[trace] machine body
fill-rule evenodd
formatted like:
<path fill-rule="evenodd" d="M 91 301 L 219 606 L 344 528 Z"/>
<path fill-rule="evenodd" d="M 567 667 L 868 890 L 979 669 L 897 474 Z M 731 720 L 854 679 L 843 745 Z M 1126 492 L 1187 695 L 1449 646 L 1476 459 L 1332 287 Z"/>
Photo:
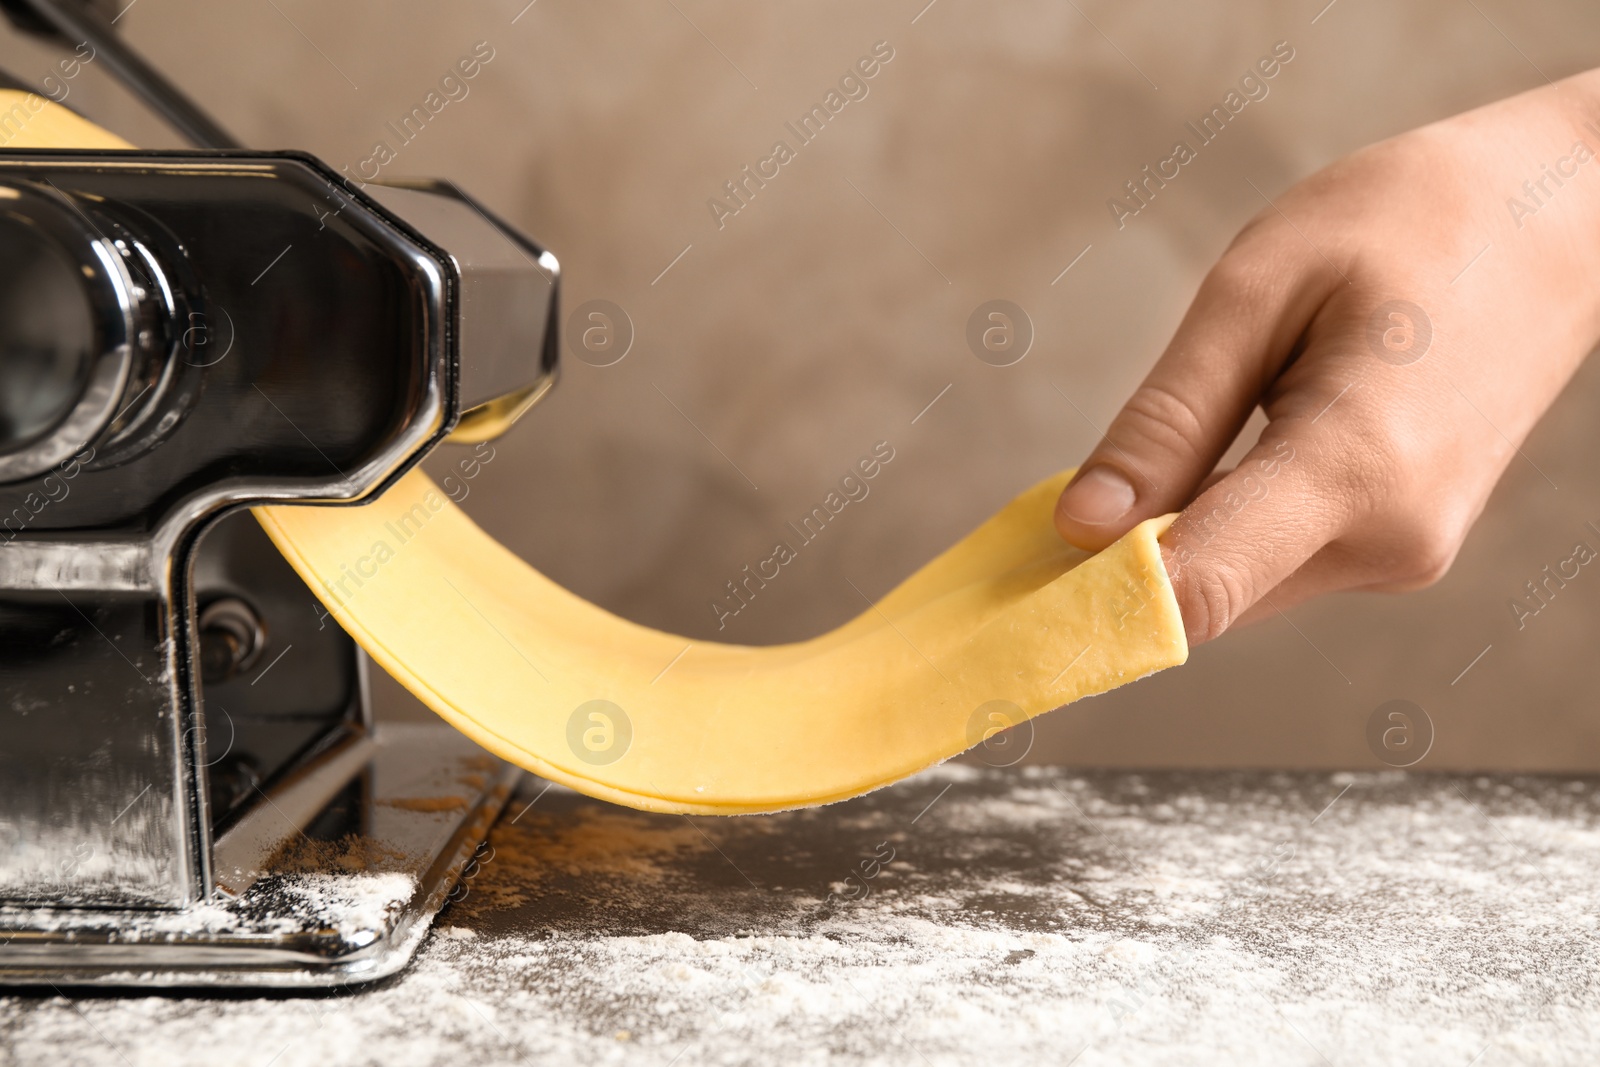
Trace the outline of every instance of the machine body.
<path fill-rule="evenodd" d="M 298 153 L 81 151 L 0 153 L 0 940 L 0 981 L 116 981 L 132 967 L 171 983 L 207 978 L 284 985 L 374 976 L 404 962 L 406 932 L 431 916 L 507 794 L 515 773 L 463 743 L 372 729 L 361 653 L 276 553 L 244 508 L 269 503 L 352 505 L 381 490 L 447 438 L 470 442 L 494 437 L 554 383 L 557 261 L 445 183 L 354 187 L 314 158 Z M 381 823 L 414 888 L 375 929 L 330 931 L 327 917 L 301 907 L 302 922 L 266 921 L 290 874 L 316 869 L 283 856 L 310 841 L 370 841 Z M 473 783 L 461 811 L 420 822 L 395 803 L 437 775 Z M 180 916 L 223 901 L 235 919 L 187 923 Z"/>

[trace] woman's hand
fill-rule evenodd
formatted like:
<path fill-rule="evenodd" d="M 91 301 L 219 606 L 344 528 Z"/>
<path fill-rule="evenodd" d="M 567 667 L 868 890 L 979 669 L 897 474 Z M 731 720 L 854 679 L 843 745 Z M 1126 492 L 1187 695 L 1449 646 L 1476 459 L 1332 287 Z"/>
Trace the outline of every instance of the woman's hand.
<path fill-rule="evenodd" d="M 1600 335 L 1600 73 L 1596 70 L 1364 148 L 1282 194 L 1245 227 L 1207 276 L 1168 348 L 1060 498 L 1055 518 L 1062 537 L 1084 548 L 1102 548 L 1144 518 L 1184 509 L 1161 543 L 1192 644 L 1213 639 L 1240 620 L 1340 589 L 1409 590 L 1431 584 L 1446 572 L 1493 487 L 1525 438 Z M 1236 470 L 1207 479 L 1258 403 L 1271 422 Z"/>

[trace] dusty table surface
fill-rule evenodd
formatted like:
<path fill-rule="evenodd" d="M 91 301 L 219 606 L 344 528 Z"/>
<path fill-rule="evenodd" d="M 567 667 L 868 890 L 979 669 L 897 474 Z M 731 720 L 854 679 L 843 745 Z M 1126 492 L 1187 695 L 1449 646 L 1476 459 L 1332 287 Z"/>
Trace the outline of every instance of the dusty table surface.
<path fill-rule="evenodd" d="M 53 995 L 0 997 L 0 1063 L 231 1064 L 668 1064 L 733 1063 L 1420 1064 L 1469 1065 L 1595 1063 L 1600 1045 L 1600 808 L 1595 779 L 1238 773 L 1088 773 L 1038 768 L 999 770 L 946 767 L 853 802 L 777 816 L 724 819 L 645 815 L 527 781 L 411 967 L 396 978 L 350 991 L 285 997 Z"/>

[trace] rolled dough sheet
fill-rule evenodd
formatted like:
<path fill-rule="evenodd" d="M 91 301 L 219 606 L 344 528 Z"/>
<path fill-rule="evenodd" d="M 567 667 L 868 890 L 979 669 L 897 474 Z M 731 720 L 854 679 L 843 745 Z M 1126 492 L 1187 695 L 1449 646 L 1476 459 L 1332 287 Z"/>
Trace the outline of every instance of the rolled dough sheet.
<path fill-rule="evenodd" d="M 1155 540 L 1173 518 L 1149 520 L 1094 557 L 1068 547 L 1054 533 L 1050 511 L 1071 472 L 1041 482 L 845 626 L 806 642 L 762 648 L 692 641 L 621 620 L 555 585 L 483 532 L 421 473 L 413 471 L 377 500 L 360 507 L 263 507 L 254 512 L 275 543 L 341 624 L 380 664 L 442 717 L 501 757 L 592 796 L 654 811 L 719 814 L 771 811 L 843 799 L 895 781 L 985 741 L 995 730 L 1186 660 L 1185 630 Z M 28 118 L 4 148 L 130 148 L 129 144 L 37 94 L 0 91 L 0 110 L 20 105 Z"/>
<path fill-rule="evenodd" d="M 809 641 L 763 648 L 700 642 L 633 624 L 590 604 L 547 579 L 481 530 L 420 471 L 412 471 L 374 502 L 358 507 L 271 506 L 254 511 L 273 541 L 345 629 L 390 673 L 442 717 L 488 749 L 535 773 L 601 799 L 653 811 L 710 814 L 765 812 L 835 801 L 881 787 L 981 743 L 995 730 L 1186 660 L 1185 630 L 1156 543 L 1172 517 L 1148 521 L 1092 557 L 1061 542 L 1050 521 L 1054 502 L 1071 472 L 1042 481 L 847 624 Z"/>

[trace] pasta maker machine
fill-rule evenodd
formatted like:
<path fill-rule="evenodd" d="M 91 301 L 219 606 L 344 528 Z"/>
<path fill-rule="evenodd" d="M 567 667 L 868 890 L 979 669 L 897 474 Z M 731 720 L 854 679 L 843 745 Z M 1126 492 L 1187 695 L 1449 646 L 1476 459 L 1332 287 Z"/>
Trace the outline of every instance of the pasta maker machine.
<path fill-rule="evenodd" d="M 499 434 L 551 387 L 556 369 L 557 260 L 454 187 L 439 181 L 357 185 L 305 153 L 245 151 L 115 37 L 106 11 L 91 0 L 0 0 L 15 25 L 72 47 L 83 43 L 202 150 L 0 150 L 0 984 L 327 986 L 373 979 L 403 967 L 509 796 L 518 772 L 444 725 L 374 724 L 362 654 L 279 555 L 246 509 L 263 504 L 351 505 L 379 492 L 445 441 L 477 443 Z"/>

